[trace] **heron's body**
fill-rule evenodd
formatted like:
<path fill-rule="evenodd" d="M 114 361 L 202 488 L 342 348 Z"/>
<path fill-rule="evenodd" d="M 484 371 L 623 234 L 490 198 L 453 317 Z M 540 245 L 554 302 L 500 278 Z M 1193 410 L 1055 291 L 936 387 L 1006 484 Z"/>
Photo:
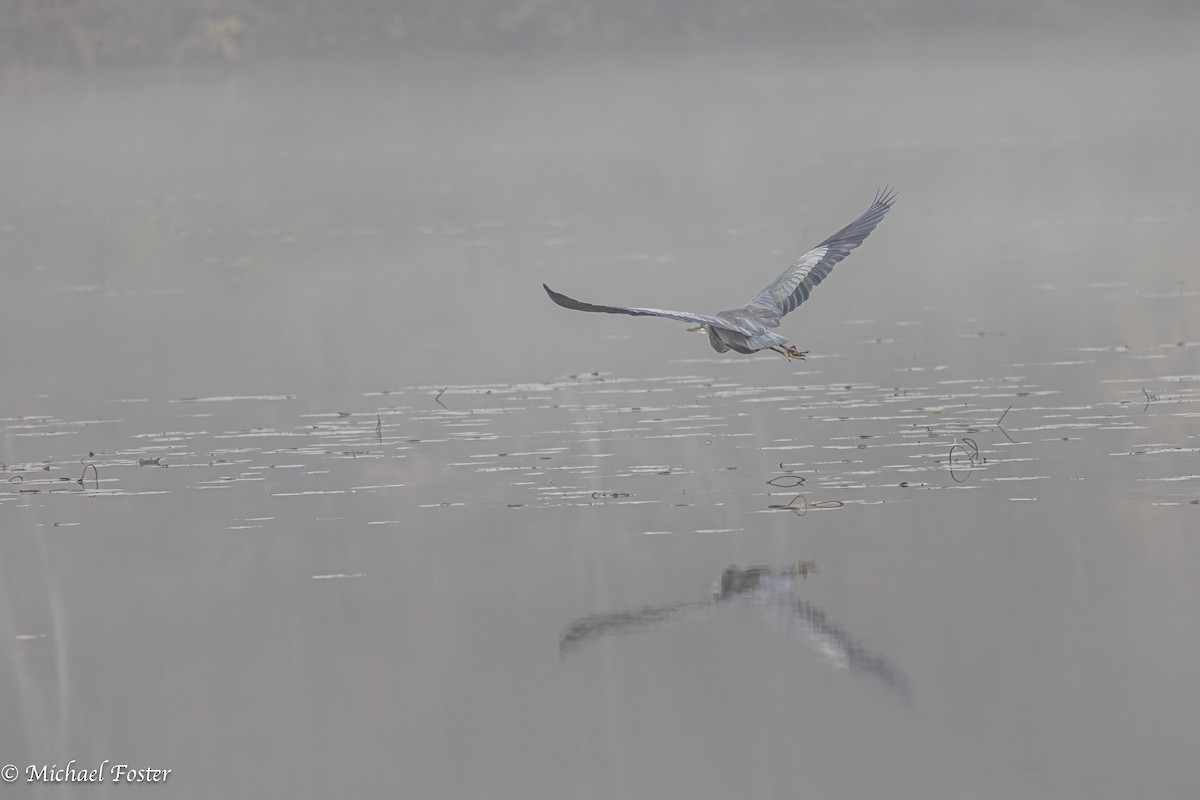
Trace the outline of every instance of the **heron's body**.
<path fill-rule="evenodd" d="M 778 327 L 782 317 L 797 307 L 808 298 L 813 288 L 827 276 L 835 264 L 842 260 L 871 233 L 892 205 L 896 194 L 886 188 L 878 194 L 869 209 L 856 220 L 806 253 L 748 303 L 740 308 L 709 315 L 649 308 L 594 305 L 570 298 L 543 285 L 553 302 L 568 309 L 593 312 L 616 313 L 637 316 L 658 316 L 697 324 L 707 331 L 711 346 L 718 352 L 733 351 L 746 354 L 770 348 L 789 358 L 804 358 L 804 353 L 791 346 L 781 349 L 788 342 L 786 338 L 768 329 Z"/>
<path fill-rule="evenodd" d="M 755 308 L 745 307 L 740 309 L 718 312 L 715 317 L 725 323 L 724 325 L 706 325 L 705 329 L 708 334 L 711 346 L 718 352 L 725 352 L 729 350 L 744 354 L 748 354 L 770 347 L 786 344 L 787 338 L 766 329 L 772 322 L 769 313 Z M 773 324 L 778 325 L 777 319 Z"/>

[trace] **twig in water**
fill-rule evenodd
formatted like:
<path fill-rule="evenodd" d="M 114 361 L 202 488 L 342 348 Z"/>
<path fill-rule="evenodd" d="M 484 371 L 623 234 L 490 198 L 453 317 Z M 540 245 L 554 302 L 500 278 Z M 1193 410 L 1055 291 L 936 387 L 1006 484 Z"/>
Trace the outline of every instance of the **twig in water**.
<path fill-rule="evenodd" d="M 95 489 L 99 490 L 98 479 L 98 470 L 92 462 L 85 464 L 80 478 L 77 482 L 80 486 L 85 486 L 84 481 L 86 475 L 86 471 L 89 467 L 93 469 L 95 484 Z"/>
<path fill-rule="evenodd" d="M 807 481 L 806 477 L 790 473 L 783 475 L 777 476 L 766 481 L 767 484 L 780 488 L 796 488 L 804 485 Z"/>
<path fill-rule="evenodd" d="M 435 397 L 435 401 L 445 409 L 449 410 L 445 404 L 441 402 L 440 398 L 444 394 L 448 387 L 443 387 L 437 394 Z"/>
<path fill-rule="evenodd" d="M 794 497 L 786 504 L 770 504 L 766 507 L 771 510 L 787 510 L 791 511 L 798 516 L 803 516 L 807 513 L 809 509 L 833 509 L 843 507 L 844 502 L 836 500 L 827 500 L 810 502 L 804 495 L 799 494 Z M 801 501 L 802 505 L 796 506 L 797 501 Z"/>
<path fill-rule="evenodd" d="M 802 495 L 797 495 L 786 504 L 769 504 L 767 508 L 773 510 L 790 510 L 798 516 L 803 516 L 807 513 L 809 505 L 807 499 Z M 795 505 L 797 500 L 803 501 L 803 505 L 799 507 Z"/>
<path fill-rule="evenodd" d="M 949 468 L 952 479 L 957 483 L 962 483 L 969 479 L 975 464 L 974 458 L 968 450 L 966 446 L 958 442 L 956 436 L 949 452 L 948 458 Z M 959 479 L 955 473 L 954 466 L 954 458 L 956 449 L 962 451 L 970 466 L 966 474 L 963 478 Z M 978 451 L 976 447 L 976 456 Z"/>
<path fill-rule="evenodd" d="M 972 453 L 970 457 L 973 463 L 979 456 L 979 449 L 977 443 L 972 439 L 968 437 L 964 437 L 962 441 L 971 448 Z"/>
<path fill-rule="evenodd" d="M 1001 424 L 1006 415 L 1010 411 L 1012 406 L 1010 405 L 1002 414 L 995 426 L 1010 442 L 1015 444 L 1017 443 L 1003 428 Z"/>

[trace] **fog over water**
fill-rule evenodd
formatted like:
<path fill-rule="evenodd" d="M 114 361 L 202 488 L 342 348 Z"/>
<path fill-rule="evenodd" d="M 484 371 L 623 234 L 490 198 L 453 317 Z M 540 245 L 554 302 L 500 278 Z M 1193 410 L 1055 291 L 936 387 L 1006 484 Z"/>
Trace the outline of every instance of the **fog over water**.
<path fill-rule="evenodd" d="M 0 92 L 0 377 L 0 762 L 21 769 L 12 797 L 463 797 L 698 798 L 739 797 L 1190 797 L 1200 785 L 1200 636 L 1200 462 L 1199 61 L 1182 15 L 1131 27 L 1113 10 L 1080 33 L 1069 24 L 889 36 L 880 23 L 795 45 L 741 32 L 732 43 L 434 52 L 109 67 L 11 86 Z M 885 184 L 900 190 L 889 216 L 777 329 L 810 357 L 718 354 L 681 322 L 572 312 L 551 304 L 540 284 L 590 302 L 715 312 L 746 302 L 799 255 L 862 213 Z M 71 761 L 172 769 L 156 787 L 28 782 L 27 767 Z"/>

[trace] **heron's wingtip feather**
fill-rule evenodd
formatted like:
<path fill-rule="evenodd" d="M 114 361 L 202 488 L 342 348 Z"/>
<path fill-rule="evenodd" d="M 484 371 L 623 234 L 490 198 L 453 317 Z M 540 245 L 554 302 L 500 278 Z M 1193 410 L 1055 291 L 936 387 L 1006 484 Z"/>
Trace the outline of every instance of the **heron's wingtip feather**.
<path fill-rule="evenodd" d="M 571 304 L 576 302 L 562 294 L 551 289 L 547 284 L 543 283 L 543 288 L 553 302 L 561 306 L 569 308 L 573 307 Z"/>
<path fill-rule="evenodd" d="M 880 204 L 890 208 L 898 194 L 898 190 L 887 183 L 883 188 L 878 191 L 873 204 Z"/>

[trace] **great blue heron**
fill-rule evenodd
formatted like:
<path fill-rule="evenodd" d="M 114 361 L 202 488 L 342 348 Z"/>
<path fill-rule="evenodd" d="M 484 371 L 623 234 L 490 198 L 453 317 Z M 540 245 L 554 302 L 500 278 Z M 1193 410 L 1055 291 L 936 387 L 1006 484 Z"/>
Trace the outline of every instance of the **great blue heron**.
<path fill-rule="evenodd" d="M 767 329 L 777 327 L 782 317 L 802 304 L 813 290 L 830 272 L 834 266 L 865 240 L 892 206 L 896 192 L 887 186 L 877 194 L 873 203 L 860 217 L 807 252 L 743 307 L 710 315 L 649 308 L 597 305 L 575 300 L 542 285 L 554 303 L 567 308 L 581 311 L 656 316 L 698 324 L 694 331 L 707 331 L 711 345 L 718 353 L 733 350 L 744 355 L 769 348 L 789 359 L 803 359 L 806 354 L 793 346 L 782 347 L 789 340 Z"/>

